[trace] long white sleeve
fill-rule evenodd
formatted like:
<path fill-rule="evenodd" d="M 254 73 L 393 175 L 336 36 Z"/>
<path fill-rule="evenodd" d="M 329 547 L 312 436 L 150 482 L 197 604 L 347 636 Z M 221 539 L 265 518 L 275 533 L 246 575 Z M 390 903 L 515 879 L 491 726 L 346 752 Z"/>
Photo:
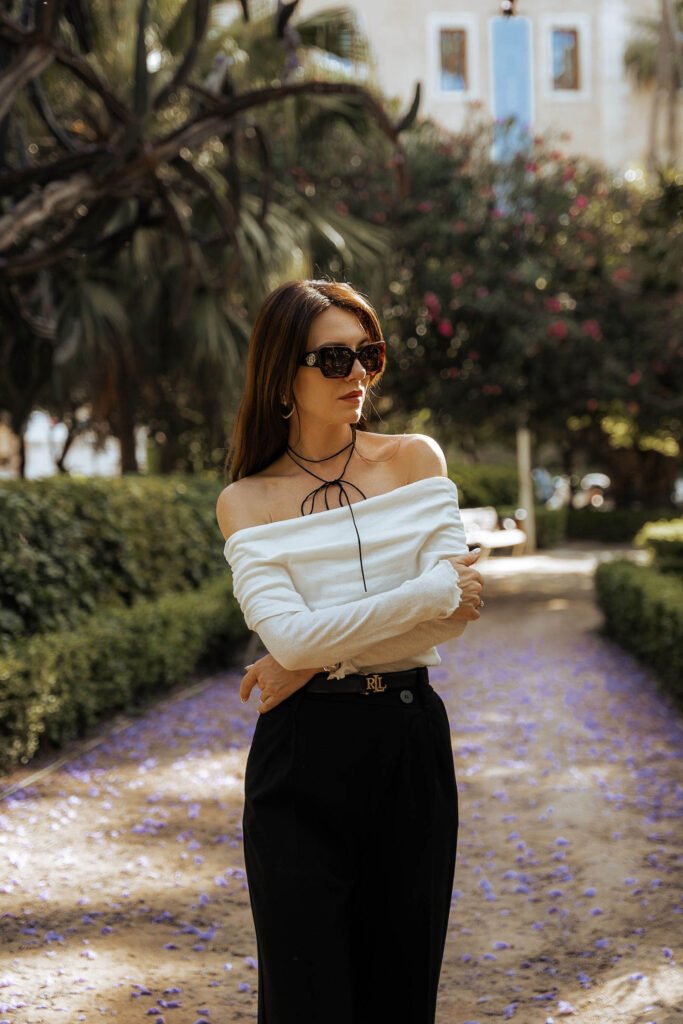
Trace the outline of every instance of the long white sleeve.
<path fill-rule="evenodd" d="M 448 617 L 456 610 L 461 598 L 458 573 L 449 561 L 441 560 L 429 571 L 388 591 L 324 609 L 310 610 L 297 592 L 285 568 L 272 566 L 269 576 L 269 600 L 272 611 L 264 616 L 252 618 L 248 610 L 244 613 L 247 625 L 257 632 L 269 653 L 286 669 L 309 668 L 354 658 L 359 651 L 410 630 L 420 623 Z M 277 611 L 278 605 L 285 610 Z"/>

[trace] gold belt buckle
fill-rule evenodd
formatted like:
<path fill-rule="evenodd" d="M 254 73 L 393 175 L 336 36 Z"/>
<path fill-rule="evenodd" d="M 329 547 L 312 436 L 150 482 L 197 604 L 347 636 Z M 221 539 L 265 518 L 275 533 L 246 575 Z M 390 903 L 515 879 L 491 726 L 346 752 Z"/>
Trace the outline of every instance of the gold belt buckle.
<path fill-rule="evenodd" d="M 376 693 L 385 691 L 388 688 L 386 684 L 382 684 L 382 674 L 365 675 L 366 683 L 366 690 L 361 691 L 362 695 L 368 695 L 371 693 Z"/>

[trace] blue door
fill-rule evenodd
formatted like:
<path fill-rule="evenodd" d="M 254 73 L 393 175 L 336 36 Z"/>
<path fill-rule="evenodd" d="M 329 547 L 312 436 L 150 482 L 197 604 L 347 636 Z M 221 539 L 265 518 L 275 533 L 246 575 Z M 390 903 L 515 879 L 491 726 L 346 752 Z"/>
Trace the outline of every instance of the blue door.
<path fill-rule="evenodd" d="M 507 160 L 526 145 L 533 128 L 531 34 L 531 26 L 528 17 L 499 17 L 491 18 L 492 112 L 495 120 L 515 118 L 512 128 L 505 130 L 501 125 L 496 128 L 493 157 L 498 160 Z"/>

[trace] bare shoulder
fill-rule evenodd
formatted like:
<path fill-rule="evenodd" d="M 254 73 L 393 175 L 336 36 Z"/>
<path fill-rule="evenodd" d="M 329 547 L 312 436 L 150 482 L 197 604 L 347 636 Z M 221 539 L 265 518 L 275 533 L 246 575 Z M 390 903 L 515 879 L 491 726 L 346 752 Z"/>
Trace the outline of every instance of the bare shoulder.
<path fill-rule="evenodd" d="M 423 479 L 436 476 L 446 477 L 448 473 L 446 459 L 440 446 L 433 438 L 423 434 L 406 434 L 402 445 L 404 463 L 407 474 L 407 482 L 411 483 Z"/>
<path fill-rule="evenodd" d="M 448 475 L 446 459 L 440 445 L 426 434 L 380 434 L 365 432 L 357 437 L 362 439 L 364 451 L 372 460 L 392 467 L 392 474 L 396 479 L 394 486 L 415 482 L 421 479 L 437 476 L 444 477 Z"/>
<path fill-rule="evenodd" d="M 263 485 L 257 476 L 251 476 L 242 478 L 226 486 L 219 494 L 216 505 L 216 517 L 225 541 L 234 533 L 239 530 L 268 522 L 264 511 L 263 492 Z"/>

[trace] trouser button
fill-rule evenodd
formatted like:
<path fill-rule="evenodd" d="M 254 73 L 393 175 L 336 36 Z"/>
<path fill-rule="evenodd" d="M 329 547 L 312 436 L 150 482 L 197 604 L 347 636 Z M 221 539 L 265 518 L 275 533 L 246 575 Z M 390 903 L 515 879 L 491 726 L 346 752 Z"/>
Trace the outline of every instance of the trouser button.
<path fill-rule="evenodd" d="M 414 697 L 412 691 L 408 689 L 403 689 L 400 693 L 401 700 L 407 704 L 413 702 Z"/>

